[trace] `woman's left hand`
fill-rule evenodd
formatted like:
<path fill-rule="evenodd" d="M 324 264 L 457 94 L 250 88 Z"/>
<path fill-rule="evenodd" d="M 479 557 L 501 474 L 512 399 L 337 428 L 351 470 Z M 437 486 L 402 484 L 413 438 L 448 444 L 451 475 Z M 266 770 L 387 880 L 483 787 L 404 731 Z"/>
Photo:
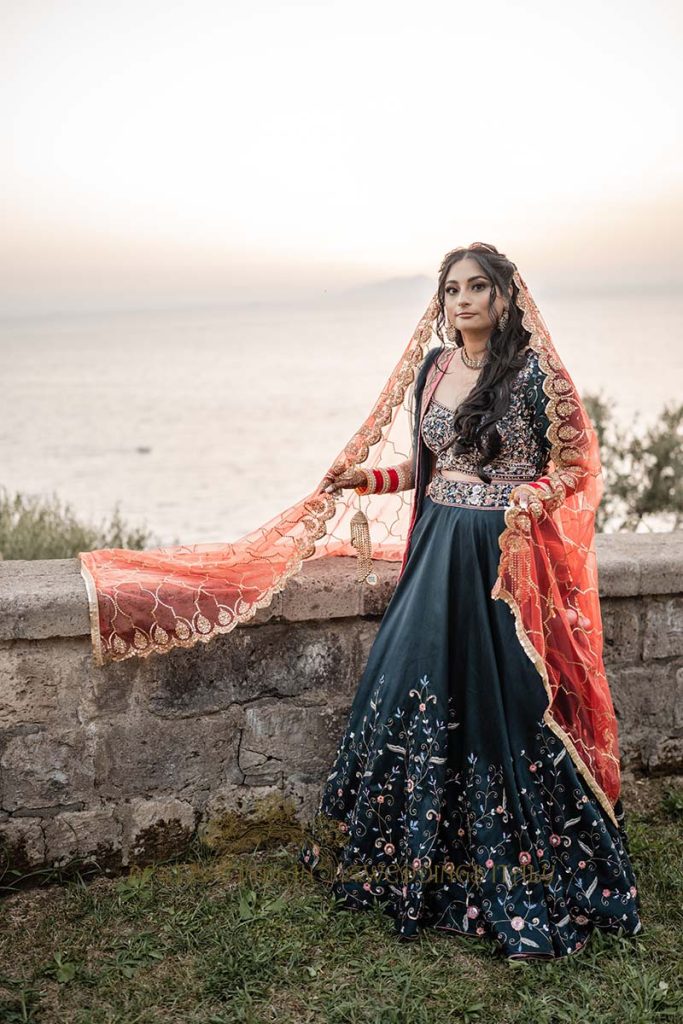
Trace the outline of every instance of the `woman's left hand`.
<path fill-rule="evenodd" d="M 543 502 L 539 494 L 539 490 L 529 484 L 523 483 L 514 487 L 510 493 L 510 504 L 518 507 L 526 511 L 537 520 L 541 518 L 544 512 Z"/>

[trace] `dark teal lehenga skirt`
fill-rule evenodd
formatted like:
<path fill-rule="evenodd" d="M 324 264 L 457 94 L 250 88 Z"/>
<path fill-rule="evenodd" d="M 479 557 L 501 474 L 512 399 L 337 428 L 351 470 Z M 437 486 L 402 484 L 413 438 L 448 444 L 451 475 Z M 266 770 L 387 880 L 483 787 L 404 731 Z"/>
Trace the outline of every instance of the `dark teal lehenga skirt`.
<path fill-rule="evenodd" d="M 416 939 L 424 926 L 492 940 L 504 957 L 559 957 L 581 950 L 594 927 L 631 936 L 640 931 L 640 907 L 620 803 L 615 807 L 619 828 L 614 826 L 577 770 L 564 746 L 542 719 L 547 701 L 542 681 L 516 637 L 513 612 L 504 601 L 490 598 L 500 556 L 498 538 L 504 527 L 504 510 L 440 504 L 426 494 L 413 532 L 407 562 L 379 626 L 319 806 L 297 861 L 328 887 L 340 909 L 363 910 L 378 904 L 393 918 L 399 939 Z"/>

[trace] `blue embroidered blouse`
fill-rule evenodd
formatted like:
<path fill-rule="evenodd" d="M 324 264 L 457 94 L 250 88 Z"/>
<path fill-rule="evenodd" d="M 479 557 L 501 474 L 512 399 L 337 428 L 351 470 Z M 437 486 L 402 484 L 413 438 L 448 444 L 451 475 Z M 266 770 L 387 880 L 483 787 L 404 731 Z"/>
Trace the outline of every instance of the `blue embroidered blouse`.
<path fill-rule="evenodd" d="M 495 458 L 482 468 L 493 480 L 500 479 L 521 481 L 535 479 L 542 474 L 549 458 L 550 444 L 547 437 L 549 422 L 546 411 L 548 398 L 543 390 L 544 373 L 540 367 L 538 353 L 529 347 L 525 363 L 512 381 L 509 408 L 496 425 L 501 438 L 501 448 Z M 422 439 L 430 450 L 436 455 L 435 470 L 455 470 L 471 475 L 478 475 L 476 450 L 457 454 L 452 449 L 440 450 L 455 437 L 453 424 L 456 412 L 432 397 L 422 423 Z"/>

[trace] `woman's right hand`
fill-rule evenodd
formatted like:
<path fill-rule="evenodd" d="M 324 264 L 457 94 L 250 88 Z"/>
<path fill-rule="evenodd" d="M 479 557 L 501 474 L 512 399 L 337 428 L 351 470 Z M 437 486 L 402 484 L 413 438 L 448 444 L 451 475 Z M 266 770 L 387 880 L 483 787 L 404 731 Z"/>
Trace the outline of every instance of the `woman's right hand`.
<path fill-rule="evenodd" d="M 344 488 L 352 489 L 366 484 L 366 474 L 357 468 L 351 468 L 346 470 L 333 478 L 329 475 L 323 478 L 319 490 L 325 491 L 331 493 Z"/>

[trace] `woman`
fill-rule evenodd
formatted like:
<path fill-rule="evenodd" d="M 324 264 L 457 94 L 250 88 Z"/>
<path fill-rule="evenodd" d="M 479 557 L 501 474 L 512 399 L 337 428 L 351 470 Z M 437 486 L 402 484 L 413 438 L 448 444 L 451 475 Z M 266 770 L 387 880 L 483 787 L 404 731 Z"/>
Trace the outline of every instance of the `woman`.
<path fill-rule="evenodd" d="M 424 926 L 493 940 L 506 958 L 558 958 L 582 949 L 594 927 L 632 935 L 640 931 L 639 902 L 617 789 L 616 723 L 601 660 L 601 626 L 597 586 L 582 587 L 582 575 L 597 584 L 592 537 L 593 512 L 601 490 L 594 432 L 569 378 L 549 346 L 529 344 L 539 335 L 540 313 L 527 329 L 516 266 L 492 246 L 477 244 L 447 253 L 439 272 L 437 328 L 450 341 L 427 352 L 414 387 L 413 451 L 410 459 L 381 469 L 335 468 L 323 480 L 324 492 L 352 489 L 359 495 L 414 489 L 411 526 L 399 578 L 376 634 L 300 863 L 330 885 L 342 908 L 360 910 L 378 904 L 393 917 L 399 939 L 415 939 Z"/>
<path fill-rule="evenodd" d="M 186 648 L 229 632 L 267 606 L 308 559 L 356 554 L 361 586 L 377 584 L 380 562 L 401 560 L 401 571 L 374 642 L 300 862 L 331 886 L 343 906 L 358 910 L 379 903 L 394 918 L 399 938 L 414 939 L 424 925 L 493 939 L 504 956 L 557 957 L 582 949 L 593 927 L 633 934 L 640 930 L 639 901 L 623 830 L 616 720 L 602 658 L 602 631 L 593 525 L 603 486 L 596 433 L 516 265 L 490 245 L 475 243 L 446 254 L 434 296 L 364 421 L 310 494 L 249 534 L 231 543 L 183 545 L 144 551 L 108 549 L 79 553 L 90 606 L 93 653 L 97 665 Z M 362 608 L 373 612 L 372 597 L 362 589 Z"/>

